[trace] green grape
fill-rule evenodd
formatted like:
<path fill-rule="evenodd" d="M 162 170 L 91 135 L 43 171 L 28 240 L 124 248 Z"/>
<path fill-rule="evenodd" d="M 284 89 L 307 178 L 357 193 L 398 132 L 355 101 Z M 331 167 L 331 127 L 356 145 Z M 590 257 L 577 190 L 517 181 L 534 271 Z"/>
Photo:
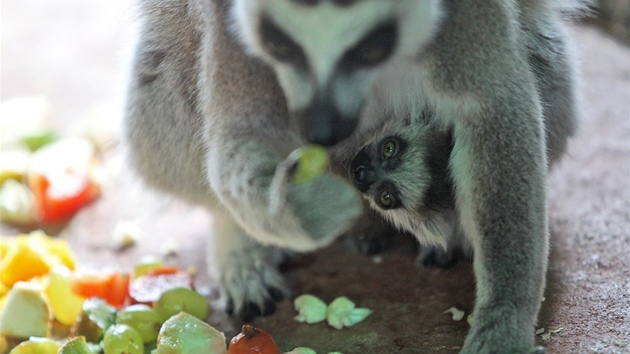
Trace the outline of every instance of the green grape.
<path fill-rule="evenodd" d="M 84 336 L 78 336 L 73 338 L 64 344 L 59 350 L 58 354 L 91 354 L 92 352 L 89 347 Z"/>
<path fill-rule="evenodd" d="M 91 298 L 84 301 L 82 312 L 74 326 L 74 334 L 85 336 L 87 342 L 98 342 L 102 337 L 104 331 L 114 323 L 115 317 L 115 309 L 102 299 L 98 298 Z"/>
<path fill-rule="evenodd" d="M 143 342 L 141 336 L 136 330 L 129 326 L 124 324 L 117 324 L 112 326 L 105 332 L 102 343 L 104 354 L 143 354 L 144 348 Z"/>
<path fill-rule="evenodd" d="M 155 341 L 158 335 L 162 322 L 156 312 L 147 305 L 137 304 L 139 305 L 132 305 L 125 308 L 118 312 L 116 319 L 116 323 L 121 324 L 125 324 L 136 330 L 140 335 L 144 343 L 149 343 Z"/>
<path fill-rule="evenodd" d="M 153 307 L 163 323 L 172 316 L 182 311 L 190 314 L 199 319 L 204 320 L 208 316 L 209 310 L 209 306 L 205 298 L 194 290 L 187 288 L 174 288 L 163 293 L 158 301 L 154 303 Z"/>
<path fill-rule="evenodd" d="M 328 166 L 329 162 L 328 154 L 326 149 L 320 146 L 314 145 L 307 145 L 292 152 L 287 159 L 289 161 L 295 161 L 297 164 L 293 176 L 293 181 L 296 183 L 306 183 L 318 177 L 325 171 Z"/>

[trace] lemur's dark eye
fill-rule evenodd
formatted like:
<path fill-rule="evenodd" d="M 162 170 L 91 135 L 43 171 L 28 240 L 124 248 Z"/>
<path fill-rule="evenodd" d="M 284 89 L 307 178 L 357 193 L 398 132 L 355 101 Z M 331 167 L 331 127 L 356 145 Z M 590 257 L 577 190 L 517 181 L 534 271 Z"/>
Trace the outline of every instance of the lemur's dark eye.
<path fill-rule="evenodd" d="M 403 145 L 400 140 L 395 137 L 390 137 L 383 140 L 380 145 L 381 156 L 383 160 L 387 160 L 392 158 L 398 156 L 401 152 Z"/>
<path fill-rule="evenodd" d="M 389 191 L 387 190 L 383 190 L 380 195 L 378 199 L 378 204 L 384 209 L 390 209 L 397 208 L 398 206 L 398 200 L 397 200 L 395 195 Z"/>
<path fill-rule="evenodd" d="M 379 201 L 380 205 L 385 209 L 388 209 L 392 207 L 393 203 L 393 198 L 391 194 L 387 191 L 382 191 L 380 195 Z"/>
<path fill-rule="evenodd" d="M 386 159 L 390 158 L 396 154 L 397 150 L 397 145 L 395 141 L 394 140 L 390 140 L 384 144 L 382 152 L 383 157 Z"/>
<path fill-rule="evenodd" d="M 300 63 L 304 62 L 305 60 L 304 54 L 300 46 L 297 44 L 279 28 L 268 19 L 263 18 L 260 25 L 260 32 L 261 34 L 263 47 L 267 53 L 276 59 L 283 62 Z"/>
<path fill-rule="evenodd" d="M 347 52 L 344 58 L 344 62 L 350 65 L 354 64 L 362 66 L 374 66 L 379 64 L 388 58 L 395 48 L 397 39 L 397 28 L 394 23 L 387 22 L 374 29 L 359 42 L 354 48 Z"/>
<path fill-rule="evenodd" d="M 375 196 L 375 200 L 378 205 L 383 209 L 392 209 L 401 207 L 401 201 L 395 185 L 391 181 L 387 181 L 379 187 L 379 192 Z"/>

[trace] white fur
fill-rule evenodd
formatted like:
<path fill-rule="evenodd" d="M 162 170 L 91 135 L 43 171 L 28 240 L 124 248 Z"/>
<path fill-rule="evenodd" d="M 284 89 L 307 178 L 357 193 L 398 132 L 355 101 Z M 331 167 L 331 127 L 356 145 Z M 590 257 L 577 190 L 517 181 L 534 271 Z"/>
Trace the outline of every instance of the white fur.
<path fill-rule="evenodd" d="M 360 107 L 374 79 L 374 68 L 354 71 L 349 79 L 338 79 L 335 75 L 340 61 L 346 51 L 351 48 L 376 26 L 389 19 L 396 20 L 399 27 L 399 36 L 396 50 L 391 58 L 402 57 L 411 58 L 418 52 L 419 48 L 429 40 L 437 27 L 441 11 L 436 0 L 419 1 L 411 0 L 386 1 L 378 0 L 359 1 L 348 7 L 341 7 L 331 2 L 323 1 L 315 7 L 305 6 L 295 2 L 283 0 L 236 0 L 233 12 L 235 24 L 240 27 L 239 35 L 241 39 L 253 53 L 273 65 L 287 98 L 289 110 L 297 110 L 306 107 L 312 100 L 317 91 L 332 89 L 332 96 L 339 111 L 348 115 L 355 115 Z M 257 30 L 261 13 L 265 13 L 301 47 L 306 55 L 309 67 L 307 76 L 302 70 L 285 63 L 278 63 L 263 50 Z"/>

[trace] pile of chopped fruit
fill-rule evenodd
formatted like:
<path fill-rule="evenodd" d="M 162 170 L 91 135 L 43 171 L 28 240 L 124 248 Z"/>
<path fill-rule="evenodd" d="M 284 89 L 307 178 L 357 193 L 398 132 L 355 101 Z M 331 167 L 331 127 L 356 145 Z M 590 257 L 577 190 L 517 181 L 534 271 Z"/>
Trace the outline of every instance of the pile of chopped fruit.
<path fill-rule="evenodd" d="M 0 239 L 0 353 L 21 354 L 98 354 L 189 353 L 234 354 L 258 353 L 263 354 L 279 354 L 280 350 L 268 332 L 248 325 L 243 326 L 242 332 L 233 338 L 227 347 L 225 335 L 205 322 L 210 312 L 207 300 L 193 288 L 193 275 L 178 268 L 164 265 L 157 260 L 141 261 L 132 272 L 103 271 L 96 273 L 88 273 L 78 270 L 76 260 L 66 240 L 47 236 L 40 230 L 29 234 Z M 355 323 L 346 322 L 358 309 L 344 297 L 344 306 L 336 306 L 337 299 L 327 308 L 325 304 L 311 309 L 314 296 L 301 296 L 295 304 L 302 316 L 310 316 L 318 310 L 328 314 L 328 318 L 339 318 L 347 327 Z M 314 354 L 313 350 L 306 347 L 299 347 L 286 354 Z M 326 315 L 313 315 L 324 319 Z"/>
<path fill-rule="evenodd" d="M 133 272 L 110 272 L 88 273 L 77 271 L 75 258 L 65 240 L 49 237 L 39 230 L 28 235 L 1 239 L 0 247 L 0 353 L 5 353 L 16 344 L 10 353 L 65 353 L 65 346 L 73 349 L 67 353 L 143 353 L 146 348 L 156 347 L 160 331 L 170 327 L 164 325 L 170 318 L 183 312 L 203 321 L 209 314 L 208 300 L 192 289 L 192 276 L 183 270 L 163 265 L 159 262 L 140 263 Z"/>

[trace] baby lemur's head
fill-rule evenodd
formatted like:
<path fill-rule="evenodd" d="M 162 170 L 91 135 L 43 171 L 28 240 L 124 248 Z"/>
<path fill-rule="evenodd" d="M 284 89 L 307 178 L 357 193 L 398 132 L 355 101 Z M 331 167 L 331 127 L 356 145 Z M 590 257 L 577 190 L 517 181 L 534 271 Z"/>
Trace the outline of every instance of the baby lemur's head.
<path fill-rule="evenodd" d="M 354 157 L 349 168 L 349 174 L 354 184 L 369 202 L 372 207 L 398 228 L 412 233 L 420 239 L 433 244 L 444 244 L 443 234 L 448 222 L 444 217 L 446 212 L 454 209 L 453 189 L 448 166 L 453 144 L 452 131 L 432 125 L 430 117 L 426 114 L 416 119 L 387 119 L 369 144 L 364 146 Z"/>
<path fill-rule="evenodd" d="M 350 136 L 357 124 L 358 119 L 374 80 L 383 69 L 399 60 L 412 60 L 423 45 L 427 43 L 436 30 L 441 11 L 438 0 L 398 0 L 394 1 L 372 0 L 233 0 L 233 29 L 250 53 L 265 61 L 273 69 L 286 97 L 289 112 L 307 140 L 324 145 L 333 145 Z"/>

